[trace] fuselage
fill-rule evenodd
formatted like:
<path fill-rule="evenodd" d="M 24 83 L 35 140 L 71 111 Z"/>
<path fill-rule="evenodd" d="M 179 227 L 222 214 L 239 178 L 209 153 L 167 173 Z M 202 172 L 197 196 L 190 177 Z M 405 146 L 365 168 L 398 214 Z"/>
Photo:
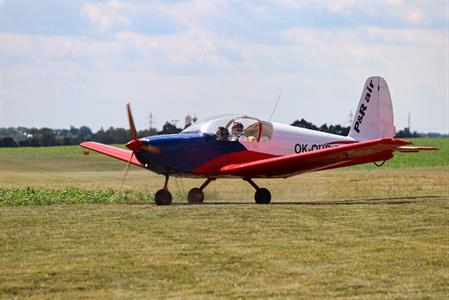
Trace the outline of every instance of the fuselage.
<path fill-rule="evenodd" d="M 238 139 L 234 140 L 229 139 L 219 140 L 214 132 L 216 124 L 208 124 L 216 120 L 209 121 L 191 130 L 188 128 L 179 134 L 152 136 L 140 139 L 144 144 L 154 146 L 160 149 L 160 153 L 154 153 L 142 151 L 135 154 L 137 159 L 148 169 L 157 173 L 183 176 L 202 177 L 222 177 L 219 172 L 222 167 L 233 164 L 239 164 L 269 158 L 308 152 L 355 142 L 351 137 L 342 136 L 276 123 L 267 122 L 245 116 L 233 117 L 236 121 L 247 117 L 251 121 Z M 231 122 L 226 119 L 225 125 L 230 126 Z"/>

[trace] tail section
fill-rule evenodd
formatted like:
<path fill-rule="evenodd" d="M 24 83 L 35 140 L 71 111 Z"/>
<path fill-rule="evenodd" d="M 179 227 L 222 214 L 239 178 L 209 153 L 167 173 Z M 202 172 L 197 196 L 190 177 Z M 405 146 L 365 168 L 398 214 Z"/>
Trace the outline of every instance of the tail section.
<path fill-rule="evenodd" d="M 348 136 L 353 138 L 358 141 L 369 140 L 383 138 L 394 137 L 395 132 L 391 96 L 386 81 L 381 77 L 375 76 L 367 79 L 365 83 L 355 116 Z"/>

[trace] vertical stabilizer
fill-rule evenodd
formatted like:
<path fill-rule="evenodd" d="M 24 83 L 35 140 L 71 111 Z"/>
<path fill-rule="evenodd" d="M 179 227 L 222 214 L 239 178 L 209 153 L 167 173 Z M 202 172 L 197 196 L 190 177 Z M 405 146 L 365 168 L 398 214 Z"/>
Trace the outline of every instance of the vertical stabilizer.
<path fill-rule="evenodd" d="M 379 138 L 394 137 L 395 133 L 392 104 L 390 93 L 386 81 L 381 77 L 375 76 L 367 79 L 365 83 L 349 134 L 349 136 L 359 141 L 366 140 L 370 140 Z"/>

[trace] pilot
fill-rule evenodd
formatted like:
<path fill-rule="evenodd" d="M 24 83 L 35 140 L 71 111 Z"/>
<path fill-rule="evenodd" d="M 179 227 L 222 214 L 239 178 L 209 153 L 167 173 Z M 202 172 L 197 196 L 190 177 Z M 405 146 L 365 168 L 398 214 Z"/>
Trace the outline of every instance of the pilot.
<path fill-rule="evenodd" d="M 231 128 L 231 136 L 230 140 L 235 141 L 239 140 L 243 133 L 243 124 L 238 122 L 234 122 Z"/>
<path fill-rule="evenodd" d="M 227 141 L 229 138 L 229 132 L 227 128 L 223 127 L 219 127 L 216 132 L 217 140 L 222 141 Z"/>

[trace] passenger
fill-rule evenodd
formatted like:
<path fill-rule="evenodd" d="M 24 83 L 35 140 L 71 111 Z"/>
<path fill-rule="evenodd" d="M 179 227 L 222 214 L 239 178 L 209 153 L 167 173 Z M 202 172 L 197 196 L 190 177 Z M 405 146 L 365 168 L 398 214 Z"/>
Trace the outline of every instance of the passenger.
<path fill-rule="evenodd" d="M 223 127 L 219 127 L 216 132 L 217 140 L 222 141 L 227 141 L 229 138 L 229 132 L 227 128 Z"/>
<path fill-rule="evenodd" d="M 239 140 L 243 133 L 243 124 L 238 122 L 234 122 L 232 126 L 231 132 L 231 136 L 230 140 L 235 141 Z"/>

